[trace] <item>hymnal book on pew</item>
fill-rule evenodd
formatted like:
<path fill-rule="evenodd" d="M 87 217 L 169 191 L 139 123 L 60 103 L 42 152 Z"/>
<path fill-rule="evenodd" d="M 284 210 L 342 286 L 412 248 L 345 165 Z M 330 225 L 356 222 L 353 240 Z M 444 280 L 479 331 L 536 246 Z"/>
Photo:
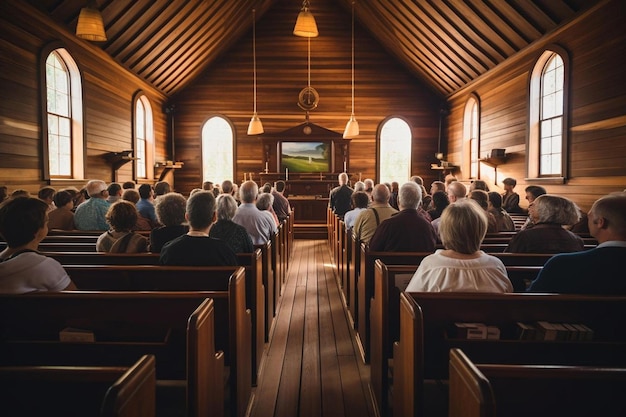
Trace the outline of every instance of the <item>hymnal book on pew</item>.
<path fill-rule="evenodd" d="M 557 341 L 589 341 L 593 340 L 593 330 L 583 324 L 557 323 L 551 323 L 544 321 L 538 321 L 536 324 L 537 329 L 536 336 L 536 340 Z"/>
<path fill-rule="evenodd" d="M 95 337 L 94 332 L 90 330 L 68 327 L 66 327 L 59 332 L 59 340 L 62 342 L 95 342 Z"/>
<path fill-rule="evenodd" d="M 485 340 L 490 339 L 500 339 L 500 329 L 495 326 L 488 326 L 483 323 L 465 323 L 457 322 L 455 325 L 455 334 L 456 338 L 463 339 Z"/>
<path fill-rule="evenodd" d="M 519 340 L 535 340 L 537 331 L 535 326 L 530 324 L 526 324 L 521 322 L 517 322 L 517 332 Z"/>

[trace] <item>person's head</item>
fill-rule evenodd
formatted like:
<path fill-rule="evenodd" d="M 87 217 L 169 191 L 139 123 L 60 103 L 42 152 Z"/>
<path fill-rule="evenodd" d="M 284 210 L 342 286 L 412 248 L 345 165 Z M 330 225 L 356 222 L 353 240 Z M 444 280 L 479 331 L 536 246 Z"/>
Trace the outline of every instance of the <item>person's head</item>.
<path fill-rule="evenodd" d="M 469 199 L 458 200 L 455 204 L 450 204 L 442 213 L 438 229 L 443 246 L 448 249 L 465 254 L 472 254 L 476 252 L 480 249 L 480 245 L 487 231 L 488 223 L 486 212 L 480 207 L 476 201 Z"/>
<path fill-rule="evenodd" d="M 135 204 L 140 200 L 140 196 L 138 191 L 134 189 L 125 189 L 122 195 L 122 199 L 126 201 L 128 201 L 134 204 Z"/>
<path fill-rule="evenodd" d="M 446 190 L 446 186 L 444 182 L 440 181 L 435 181 L 431 183 L 431 187 L 430 194 L 433 195 L 437 192 L 440 191 L 445 192 Z"/>
<path fill-rule="evenodd" d="M 253 181 L 248 180 L 242 184 L 239 191 L 241 200 L 244 203 L 254 203 L 258 195 L 258 185 Z"/>
<path fill-rule="evenodd" d="M 347 174 L 342 172 L 338 176 L 338 181 L 339 185 L 344 185 L 348 183 L 349 178 Z"/>
<path fill-rule="evenodd" d="M 564 197 L 550 194 L 544 194 L 537 197 L 529 206 L 529 215 L 532 221 L 536 224 L 543 223 L 547 223 L 563 225 L 572 225 L 579 221 L 580 215 L 578 208 L 572 201 Z"/>
<path fill-rule="evenodd" d="M 265 182 L 260 192 L 265 193 L 271 193 L 272 186 L 271 185 L 269 182 Z"/>
<path fill-rule="evenodd" d="M 489 202 L 494 209 L 500 210 L 502 207 L 502 196 L 497 192 L 489 192 L 488 194 Z"/>
<path fill-rule="evenodd" d="M 410 209 L 417 209 L 422 201 L 422 191 L 421 186 L 414 182 L 410 181 L 405 183 L 400 187 L 398 195 L 398 205 L 401 210 Z"/>
<path fill-rule="evenodd" d="M 525 188 L 525 194 L 526 200 L 530 203 L 531 203 L 538 197 L 547 193 L 544 187 L 534 185 L 530 185 Z"/>
<path fill-rule="evenodd" d="M 421 176 L 415 175 L 413 176 L 411 176 L 409 181 L 413 182 L 419 185 L 423 185 L 423 179 Z"/>
<path fill-rule="evenodd" d="M 190 197 L 194 194 L 200 191 L 207 191 L 200 188 L 195 188 L 190 191 L 189 196 Z"/>
<path fill-rule="evenodd" d="M 8 248 L 17 248 L 27 244 L 33 241 L 39 242 L 48 234 L 47 221 L 48 223 L 47 213 L 49 205 L 39 198 L 23 197 L 16 197 L 4 201 L 0 206 L 0 234 L 7 243 Z"/>
<path fill-rule="evenodd" d="M 277 192 L 282 193 L 284 192 L 286 185 L 284 181 L 280 180 L 274 183 L 274 188 Z"/>
<path fill-rule="evenodd" d="M 456 177 L 454 175 L 450 174 L 448 174 L 444 179 L 444 184 L 446 185 L 446 189 L 451 183 L 458 181 Z"/>
<path fill-rule="evenodd" d="M 157 196 L 161 196 L 170 192 L 171 192 L 171 187 L 169 183 L 165 181 L 159 181 L 155 184 L 154 189 L 154 195 Z"/>
<path fill-rule="evenodd" d="M 105 199 L 108 197 L 107 186 L 105 182 L 101 180 L 89 180 L 85 186 L 86 192 L 90 198 L 101 198 Z"/>
<path fill-rule="evenodd" d="M 390 196 L 390 192 L 388 188 L 383 184 L 378 184 L 373 188 L 372 193 L 372 201 L 376 203 L 380 203 L 384 204 L 388 203 Z"/>
<path fill-rule="evenodd" d="M 64 191 L 69 193 L 72 197 L 73 205 L 73 207 L 78 207 L 76 206 L 82 202 L 83 201 L 79 201 L 82 197 L 82 195 L 79 190 L 75 187 L 68 187 L 61 190 L 59 191 Z"/>
<path fill-rule="evenodd" d="M 508 191 L 512 191 L 516 185 L 517 183 L 516 179 L 510 177 L 506 177 L 502 182 L 505 190 Z"/>
<path fill-rule="evenodd" d="M 374 187 L 374 182 L 373 180 L 368 178 L 364 180 L 365 190 L 367 192 L 372 192 L 372 191 Z"/>
<path fill-rule="evenodd" d="M 185 197 L 178 193 L 170 192 L 159 197 L 155 202 L 155 211 L 158 222 L 165 226 L 176 226 L 185 222 L 185 217 L 186 201 Z"/>
<path fill-rule="evenodd" d="M 232 220 L 236 212 L 237 208 L 237 203 L 235 199 L 232 195 L 228 194 L 221 194 L 217 199 L 216 203 L 217 205 L 217 216 L 218 220 Z"/>
<path fill-rule="evenodd" d="M 463 183 L 456 181 L 452 181 L 447 187 L 447 192 L 450 203 L 454 203 L 462 199 L 464 199 L 467 193 L 467 188 Z"/>
<path fill-rule="evenodd" d="M 469 198 L 475 201 L 485 210 L 489 209 L 488 208 L 489 197 L 487 192 L 483 190 L 474 190 L 469 193 Z"/>
<path fill-rule="evenodd" d="M 436 191 L 432 196 L 433 205 L 437 210 L 441 211 L 449 205 L 450 203 L 447 193 L 443 191 Z"/>
<path fill-rule="evenodd" d="M 109 196 L 121 196 L 122 194 L 122 188 L 120 184 L 118 183 L 112 182 L 114 183 L 110 183 L 107 189 Z"/>
<path fill-rule="evenodd" d="M 137 210 L 134 204 L 128 201 L 122 200 L 114 203 L 109 207 L 105 216 L 107 222 L 113 231 L 120 232 L 126 232 L 131 231 L 137 222 L 138 214 Z"/>
<path fill-rule="evenodd" d="M 136 185 L 134 181 L 127 181 L 122 184 L 122 188 L 125 190 L 126 189 L 135 189 Z"/>
<path fill-rule="evenodd" d="M 190 228 L 194 230 L 207 230 L 216 219 L 216 209 L 215 198 L 212 192 L 204 190 L 195 193 L 187 200 L 186 209 L 186 219 L 188 220 Z"/>
<path fill-rule="evenodd" d="M 139 194 L 142 200 L 143 199 L 149 199 L 154 196 L 154 192 L 153 187 L 149 184 L 141 184 L 138 189 Z"/>
<path fill-rule="evenodd" d="M 222 193 L 225 194 L 232 194 L 233 190 L 233 182 L 229 180 L 224 180 L 221 185 Z"/>
<path fill-rule="evenodd" d="M 590 234 L 596 238 L 601 243 L 610 240 L 626 241 L 626 193 L 622 192 L 620 193 L 613 193 L 596 200 L 588 213 L 588 223 Z"/>
<path fill-rule="evenodd" d="M 65 207 L 71 209 L 72 209 L 74 204 L 72 195 L 67 191 L 65 190 L 60 190 L 55 194 L 54 198 L 54 202 L 57 208 L 60 208 Z"/>
<path fill-rule="evenodd" d="M 202 190 L 206 190 L 209 191 L 213 189 L 213 182 L 209 181 L 204 181 L 202 185 Z"/>
<path fill-rule="evenodd" d="M 391 183 L 391 189 L 392 193 L 394 192 L 398 192 L 399 190 L 399 183 L 395 181 L 394 181 L 392 182 Z"/>
<path fill-rule="evenodd" d="M 365 191 L 365 183 L 361 181 L 357 181 L 354 186 L 354 191 Z"/>
<path fill-rule="evenodd" d="M 38 192 L 38 198 L 44 201 L 49 205 L 53 202 L 56 191 L 53 187 L 50 186 L 46 186 L 41 188 Z"/>
<path fill-rule="evenodd" d="M 356 191 L 352 193 L 351 198 L 352 207 L 355 208 L 367 208 L 369 203 L 369 196 L 363 191 Z"/>
<path fill-rule="evenodd" d="M 487 184 L 484 180 L 477 179 L 472 182 L 470 186 L 470 191 L 477 190 L 483 190 L 487 192 L 489 192 L 489 188 Z"/>
<path fill-rule="evenodd" d="M 259 210 L 268 210 L 272 207 L 274 199 L 274 196 L 270 193 L 261 193 L 257 198 L 256 205 Z"/>
<path fill-rule="evenodd" d="M 23 189 L 15 189 L 11 194 L 10 198 L 26 197 L 30 197 L 30 193 L 27 190 Z"/>

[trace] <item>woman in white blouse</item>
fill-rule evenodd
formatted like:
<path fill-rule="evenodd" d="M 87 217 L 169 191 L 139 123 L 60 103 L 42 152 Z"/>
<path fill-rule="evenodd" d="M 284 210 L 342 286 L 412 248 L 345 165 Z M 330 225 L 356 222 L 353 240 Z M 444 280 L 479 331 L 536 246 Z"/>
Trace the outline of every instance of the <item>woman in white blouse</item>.
<path fill-rule="evenodd" d="M 480 245 L 486 233 L 488 222 L 485 212 L 475 201 L 468 199 L 462 199 L 448 206 L 442 213 L 439 228 L 440 237 L 445 249 L 439 250 L 423 259 L 405 291 L 412 292 L 494 292 L 498 293 L 513 292 L 513 288 L 506 271 L 504 264 L 497 258 L 487 254 L 480 250 Z"/>

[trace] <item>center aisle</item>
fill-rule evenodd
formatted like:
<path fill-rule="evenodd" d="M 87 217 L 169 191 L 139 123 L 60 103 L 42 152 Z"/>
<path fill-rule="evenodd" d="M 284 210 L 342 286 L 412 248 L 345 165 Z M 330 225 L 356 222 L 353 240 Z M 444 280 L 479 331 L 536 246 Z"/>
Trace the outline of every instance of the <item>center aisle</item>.
<path fill-rule="evenodd" d="M 256 387 L 250 417 L 314 417 L 375 416 L 369 388 L 369 367 L 363 364 L 342 301 L 326 240 L 294 240 L 294 248 L 270 343 L 266 349 L 260 378 Z"/>

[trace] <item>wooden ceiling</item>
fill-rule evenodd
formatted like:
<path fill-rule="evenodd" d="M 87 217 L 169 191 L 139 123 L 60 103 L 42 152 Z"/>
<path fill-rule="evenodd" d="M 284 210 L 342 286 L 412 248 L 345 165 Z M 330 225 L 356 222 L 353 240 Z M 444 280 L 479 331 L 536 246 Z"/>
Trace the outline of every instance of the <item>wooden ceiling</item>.
<path fill-rule="evenodd" d="M 444 96 L 450 95 L 538 39 L 603 0 L 357 0 L 355 4 L 356 21 L 410 71 Z M 102 12 L 108 40 L 98 45 L 120 64 L 151 84 L 166 95 L 172 95 L 179 91 L 232 46 L 241 37 L 251 30 L 253 7 L 258 20 L 276 4 L 293 4 L 294 22 L 301 5 L 299 0 L 24 0 L 74 33 L 80 9 L 90 2 Z M 351 0 L 337 0 L 345 10 L 346 25 L 350 24 Z M 315 15 L 315 0 L 311 0 L 311 11 Z"/>

